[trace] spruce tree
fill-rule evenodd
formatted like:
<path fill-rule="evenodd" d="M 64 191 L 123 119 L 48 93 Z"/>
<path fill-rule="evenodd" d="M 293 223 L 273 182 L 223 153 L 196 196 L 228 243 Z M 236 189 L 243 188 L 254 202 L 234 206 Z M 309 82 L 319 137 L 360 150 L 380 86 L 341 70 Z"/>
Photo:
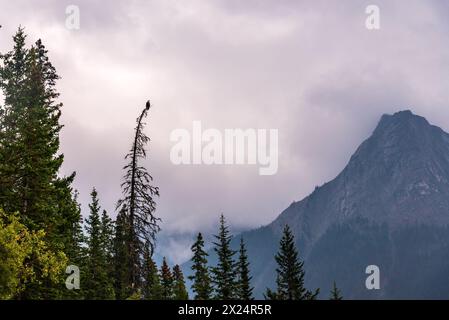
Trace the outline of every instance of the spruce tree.
<path fill-rule="evenodd" d="M 288 225 L 286 225 L 283 231 L 283 235 L 280 244 L 280 249 L 275 258 L 278 265 L 276 270 L 277 276 L 276 282 L 277 286 L 277 290 L 274 292 L 268 289 L 266 293 L 266 298 L 280 300 L 311 300 L 315 299 L 319 292 L 318 288 L 315 292 L 308 291 L 304 285 L 305 272 L 303 268 L 304 263 L 300 261 L 298 252 L 295 246 L 294 237 Z"/>
<path fill-rule="evenodd" d="M 87 299 L 111 299 L 115 297 L 113 291 L 109 255 L 110 249 L 111 233 L 110 219 L 104 210 L 100 218 L 100 212 L 101 208 L 99 204 L 98 194 L 95 188 L 91 192 L 92 201 L 89 205 L 90 213 L 86 221 L 87 239 L 87 267 L 83 289 Z"/>
<path fill-rule="evenodd" d="M 216 240 L 214 250 L 218 258 L 218 262 L 216 266 L 212 268 L 212 279 L 214 284 L 215 294 L 215 298 L 221 300 L 236 299 L 236 265 L 233 258 L 236 252 L 237 251 L 232 250 L 230 244 L 233 236 L 229 233 L 229 228 L 226 224 L 223 213 L 220 218 L 219 234 L 215 236 Z"/>
<path fill-rule="evenodd" d="M 239 259 L 237 263 L 237 293 L 236 297 L 241 300 L 252 300 L 253 298 L 252 296 L 253 288 L 251 285 L 251 281 L 252 277 L 250 276 L 249 263 L 247 255 L 247 252 L 243 238 L 241 238 L 240 241 Z"/>
<path fill-rule="evenodd" d="M 48 57 L 47 51 L 39 39 L 29 50 L 25 45 L 25 33 L 20 27 L 14 38 L 14 47 L 12 51 L 0 56 L 3 63 L 0 69 L 0 87 L 5 97 L 4 104 L 0 109 L 0 205 L 8 212 L 18 212 L 22 221 L 31 231 L 44 230 L 50 248 L 56 251 L 64 250 L 68 256 L 70 264 L 76 258 L 70 255 L 77 223 L 80 219 L 80 213 L 71 187 L 75 174 L 60 178 L 58 174 L 63 161 L 63 155 L 59 153 L 59 133 L 62 127 L 59 122 L 62 104 L 57 102 L 58 94 L 55 87 L 58 76 Z M 56 288 L 50 284 L 43 283 L 38 287 L 28 286 L 23 295 L 30 298 L 61 298 L 67 291 L 62 285 Z M 60 274 L 62 284 L 64 274 Z"/>
<path fill-rule="evenodd" d="M 89 205 L 90 212 L 89 216 L 86 220 L 87 240 L 87 250 L 88 254 L 87 269 L 87 273 L 85 281 L 84 290 L 85 290 L 87 299 L 98 299 L 97 291 L 99 288 L 101 282 L 100 278 L 102 275 L 103 270 L 101 270 L 102 263 L 101 242 L 101 237 L 100 233 L 101 227 L 101 223 L 99 211 L 101 209 L 99 204 L 98 195 L 96 189 L 94 188 L 91 193 L 91 202 Z"/>
<path fill-rule="evenodd" d="M 156 264 L 151 257 L 149 246 L 145 248 L 143 267 L 143 283 L 142 292 L 144 300 L 158 300 L 162 299 L 162 292 L 161 281 Z"/>
<path fill-rule="evenodd" d="M 194 299 L 197 300 L 207 300 L 211 299 L 212 295 L 212 290 L 207 258 L 208 256 L 207 252 L 204 249 L 204 242 L 202 234 L 198 232 L 197 238 L 191 249 L 193 253 L 193 257 L 191 259 L 192 264 L 191 268 L 193 272 L 193 274 L 187 278 L 192 281 L 192 290 L 195 294 Z"/>
<path fill-rule="evenodd" d="M 336 283 L 334 280 L 333 285 L 331 292 L 330 300 L 342 300 L 343 298 L 341 294 L 341 292 L 336 285 Z"/>
<path fill-rule="evenodd" d="M 29 50 L 25 46 L 25 33 L 20 27 L 13 39 L 15 43 L 13 51 L 1 56 L 4 65 L 0 70 L 0 84 L 5 97 L 5 104 L 2 108 L 0 122 L 1 133 L 0 138 L 2 165 L 0 169 L 0 179 L 2 183 L 2 189 L 0 193 L 0 204 L 9 212 L 19 212 L 24 223 L 33 230 L 44 229 L 50 238 L 59 236 L 53 232 L 68 218 L 60 209 L 63 205 L 59 200 L 73 202 L 73 196 L 69 199 L 61 198 L 59 188 L 67 189 L 74 176 L 63 178 L 57 177 L 63 161 L 63 155 L 59 153 L 59 133 L 62 127 L 59 122 L 62 104 L 57 102 L 59 95 L 55 88 L 56 82 L 59 78 L 54 67 L 49 60 L 47 51 L 39 39 Z M 73 218 L 72 223 L 77 220 Z M 55 243 L 60 242 L 55 239 Z"/>
<path fill-rule="evenodd" d="M 146 158 L 146 154 L 145 146 L 151 140 L 144 132 L 145 123 L 143 121 L 147 115 L 150 108 L 150 101 L 147 101 L 145 108 L 137 119 L 137 125 L 135 129 L 135 134 L 131 149 L 125 157 L 129 162 L 124 166 L 125 174 L 121 185 L 123 196 L 117 203 L 117 209 L 121 213 L 124 224 L 124 237 L 127 253 L 127 268 L 126 285 L 129 291 L 133 292 L 137 291 L 141 287 L 142 271 L 142 261 L 145 245 L 149 243 L 151 254 L 153 253 L 156 233 L 160 230 L 159 223 L 159 219 L 154 214 L 156 207 L 154 197 L 159 196 L 159 189 L 151 184 L 153 179 L 145 167 L 139 165 L 139 161 Z"/>
<path fill-rule="evenodd" d="M 164 256 L 160 272 L 161 284 L 162 288 L 161 295 L 161 299 L 165 300 L 169 300 L 173 299 L 173 287 L 174 281 L 172 273 L 168 264 L 165 257 Z"/>
<path fill-rule="evenodd" d="M 119 212 L 116 218 L 114 229 L 113 248 L 113 271 L 114 287 L 115 295 L 116 299 L 123 300 L 127 298 L 132 294 L 131 289 L 129 285 L 129 273 L 127 269 L 129 262 L 129 257 L 126 245 L 126 238 L 127 220 L 123 212 Z"/>
<path fill-rule="evenodd" d="M 176 300 L 188 300 L 188 294 L 185 283 L 184 276 L 181 269 L 179 265 L 175 265 L 173 269 L 173 298 Z"/>
<path fill-rule="evenodd" d="M 102 264 L 102 269 L 105 276 L 102 280 L 102 299 L 115 299 L 114 281 L 113 254 L 113 247 L 114 225 L 112 220 L 109 216 L 106 210 L 103 211 L 101 218 L 101 236 L 102 258 L 101 260 Z"/>

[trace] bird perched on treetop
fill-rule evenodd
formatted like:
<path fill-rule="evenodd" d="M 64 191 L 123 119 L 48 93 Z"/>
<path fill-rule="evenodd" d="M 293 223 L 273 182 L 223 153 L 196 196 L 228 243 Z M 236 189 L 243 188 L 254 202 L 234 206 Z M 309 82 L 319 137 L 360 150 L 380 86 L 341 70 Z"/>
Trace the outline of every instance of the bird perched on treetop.
<path fill-rule="evenodd" d="M 150 101 L 149 99 L 146 103 L 146 109 L 149 110 L 150 106 Z"/>

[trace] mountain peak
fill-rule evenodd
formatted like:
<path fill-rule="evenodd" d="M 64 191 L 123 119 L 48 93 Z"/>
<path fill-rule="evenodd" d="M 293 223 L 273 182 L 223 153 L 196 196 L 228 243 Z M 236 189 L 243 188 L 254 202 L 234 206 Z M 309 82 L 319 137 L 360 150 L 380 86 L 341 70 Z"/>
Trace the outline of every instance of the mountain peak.
<path fill-rule="evenodd" d="M 430 125 L 427 120 L 423 117 L 416 115 L 410 110 L 404 110 L 395 113 L 391 115 L 389 114 L 383 114 L 376 128 L 375 132 L 381 130 L 385 130 L 389 128 L 394 129 L 392 128 L 400 129 L 398 128 L 407 129 L 416 129 L 420 128 L 421 129 L 425 127 Z"/>
<path fill-rule="evenodd" d="M 372 135 L 361 144 L 344 169 L 339 175 L 300 201 L 294 203 L 266 228 L 247 233 L 248 247 L 259 253 L 256 290 L 261 293 L 266 287 L 259 285 L 261 279 L 273 274 L 275 266 L 267 263 L 277 249 L 272 243 L 278 240 L 283 227 L 288 224 L 295 235 L 298 247 L 306 262 L 308 286 L 328 289 L 331 282 L 337 279 L 349 297 L 366 298 L 409 297 L 412 291 L 417 297 L 447 297 L 449 290 L 445 287 L 446 292 L 435 290 L 443 278 L 448 278 L 449 268 L 447 249 L 449 242 L 449 135 L 420 116 L 414 114 L 409 109 L 391 114 L 383 115 Z M 364 290 L 363 268 L 372 263 L 381 266 L 387 280 L 384 288 L 376 293 Z M 420 275 L 419 279 L 409 286 L 399 287 L 397 283 L 408 284 L 411 279 L 417 279 L 416 274 Z"/>

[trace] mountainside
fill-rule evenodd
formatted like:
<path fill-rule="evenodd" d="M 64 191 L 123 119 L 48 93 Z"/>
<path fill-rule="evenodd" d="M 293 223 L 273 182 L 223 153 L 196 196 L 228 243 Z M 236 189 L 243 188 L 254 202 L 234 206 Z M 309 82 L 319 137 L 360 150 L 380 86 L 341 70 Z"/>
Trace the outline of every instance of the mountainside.
<path fill-rule="evenodd" d="M 242 234 L 247 241 L 257 295 L 261 298 L 266 286 L 274 287 L 275 273 L 275 264 L 273 256 L 277 250 L 279 238 L 284 225 L 289 224 L 295 234 L 301 257 L 305 260 L 306 283 L 310 288 L 321 287 L 321 298 L 327 298 L 333 280 L 340 287 L 345 298 L 449 298 L 449 135 L 439 128 L 429 124 L 427 120 L 408 111 L 403 111 L 390 115 L 383 115 L 371 137 L 361 144 L 344 169 L 335 179 L 315 189 L 313 193 L 299 202 L 294 202 L 270 225 Z M 379 266 L 381 290 L 366 290 L 365 285 L 365 268 L 372 264 Z"/>

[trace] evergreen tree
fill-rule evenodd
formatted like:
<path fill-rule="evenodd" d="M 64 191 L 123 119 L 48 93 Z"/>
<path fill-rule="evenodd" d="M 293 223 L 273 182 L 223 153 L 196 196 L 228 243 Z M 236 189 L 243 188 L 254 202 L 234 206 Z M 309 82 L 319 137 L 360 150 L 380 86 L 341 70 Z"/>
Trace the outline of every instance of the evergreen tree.
<path fill-rule="evenodd" d="M 341 294 L 341 291 L 337 288 L 335 280 L 333 283 L 333 287 L 331 291 L 330 301 L 331 300 L 342 300 L 343 298 Z"/>
<path fill-rule="evenodd" d="M 137 119 L 137 123 L 134 140 L 131 149 L 125 158 L 130 162 L 123 168 L 125 171 L 124 179 L 122 185 L 123 198 L 118 201 L 117 208 L 123 215 L 125 236 L 124 239 L 128 257 L 127 262 L 127 281 L 126 285 L 131 292 L 138 290 L 141 286 L 142 259 L 145 245 L 149 243 L 152 255 L 154 247 L 156 233 L 159 231 L 159 219 L 154 214 L 156 206 L 154 197 L 159 195 L 159 188 L 151 185 L 153 178 L 147 171 L 145 167 L 139 165 L 139 160 L 145 159 L 146 155 L 145 146 L 150 140 L 143 131 L 145 123 L 142 121 L 147 115 L 151 103 L 148 101 L 145 108 Z"/>
<path fill-rule="evenodd" d="M 173 299 L 173 289 L 174 279 L 165 257 L 164 256 L 160 272 L 161 284 L 162 288 L 161 295 L 161 299 L 165 300 L 169 300 Z"/>
<path fill-rule="evenodd" d="M 59 133 L 62 127 L 59 122 L 62 104 L 56 101 L 59 95 L 55 88 L 56 82 L 59 78 L 55 69 L 48 58 L 47 51 L 39 39 L 30 49 L 25 47 L 25 33 L 21 27 L 14 37 L 14 47 L 12 51 L 0 56 L 3 63 L 0 69 L 0 86 L 5 97 L 4 104 L 0 109 L 0 206 L 11 212 L 19 212 L 21 220 L 30 231 L 43 230 L 50 249 L 55 251 L 64 250 L 71 262 L 72 258 L 69 253 L 73 238 L 71 236 L 80 218 L 78 207 L 71 187 L 75 174 L 61 178 L 58 174 L 63 161 L 63 155 L 58 153 L 59 147 Z M 38 286 L 28 286 L 22 296 L 29 298 L 59 298 L 67 289 L 44 282 Z M 62 284 L 64 274 L 60 274 Z"/>
<path fill-rule="evenodd" d="M 295 246 L 294 237 L 288 225 L 286 225 L 283 232 L 283 236 L 280 242 L 280 249 L 275 258 L 278 265 L 276 270 L 277 274 L 276 284 L 277 282 L 277 290 L 274 292 L 268 289 L 266 293 L 266 298 L 280 300 L 311 300 L 315 299 L 319 292 L 319 288 L 313 293 L 305 288 L 304 281 L 305 273 L 303 269 L 303 263 L 299 258 L 298 252 Z"/>
<path fill-rule="evenodd" d="M 146 300 L 158 300 L 162 299 L 162 292 L 161 281 L 156 264 L 151 257 L 150 253 L 149 246 L 146 246 L 144 255 L 143 272 L 143 289 L 142 287 L 143 298 Z"/>
<path fill-rule="evenodd" d="M 0 300 L 5 299 L 23 299 L 27 298 L 23 294 L 27 286 L 42 282 L 49 283 L 47 282 L 56 283 L 59 281 L 59 274 L 65 270 L 67 259 L 63 251 L 55 252 L 49 249 L 47 244 L 44 240 L 45 235 L 43 231 L 30 231 L 21 223 L 17 214 L 11 215 L 6 215 L 0 208 Z"/>
<path fill-rule="evenodd" d="M 98 194 L 95 188 L 91 192 L 92 201 L 89 205 L 90 213 L 86 223 L 86 228 L 88 236 L 87 241 L 87 250 L 88 254 L 86 266 L 87 268 L 84 285 L 85 297 L 88 299 L 112 299 L 114 295 L 113 289 L 111 283 L 110 265 L 109 254 L 111 237 L 110 232 L 110 219 L 104 210 L 100 219 L 100 207 L 98 198 Z"/>
<path fill-rule="evenodd" d="M 179 265 L 175 265 L 173 269 L 173 295 L 175 300 L 188 300 L 188 293 L 185 284 L 184 276 L 181 269 Z"/>
<path fill-rule="evenodd" d="M 102 291 L 103 291 L 102 298 L 105 299 L 115 299 L 115 292 L 113 282 L 114 277 L 113 258 L 113 247 L 114 225 L 112 220 L 109 216 L 106 210 L 103 211 L 101 218 L 101 234 L 102 256 L 102 270 L 104 270 L 105 277 L 103 278 Z"/>
<path fill-rule="evenodd" d="M 86 237 L 83 231 L 83 220 L 79 203 L 77 201 L 79 193 L 75 192 L 75 202 L 72 209 L 73 213 L 77 220 L 70 224 L 70 219 L 66 221 L 66 225 L 60 225 L 58 231 L 64 238 L 63 243 L 65 243 L 64 247 L 64 251 L 68 257 L 68 261 L 67 265 L 75 265 L 79 267 L 80 273 L 80 283 L 83 283 L 86 278 L 87 262 L 87 251 L 85 245 L 87 241 Z M 67 290 L 64 279 L 68 276 L 64 273 L 62 277 L 60 289 L 60 295 L 57 299 L 84 299 L 84 293 L 83 286 L 77 290 Z"/>
<path fill-rule="evenodd" d="M 204 250 L 204 241 L 201 233 L 198 233 L 197 239 L 191 248 L 193 255 L 191 260 L 192 264 L 191 268 L 194 274 L 188 277 L 192 282 L 192 290 L 195 294 L 194 299 L 197 300 L 209 300 L 212 295 L 212 290 L 207 259 L 208 255 Z"/>
<path fill-rule="evenodd" d="M 115 297 L 120 300 L 123 300 L 127 298 L 132 294 L 131 289 L 129 285 L 129 273 L 127 269 L 129 257 L 128 252 L 126 246 L 126 231 L 127 227 L 126 218 L 123 212 L 119 212 L 116 219 L 115 223 L 113 243 L 113 273 L 114 285 Z"/>
<path fill-rule="evenodd" d="M 232 250 L 230 244 L 232 237 L 230 233 L 223 214 L 222 214 L 220 218 L 219 234 L 214 236 L 218 241 L 213 243 L 215 244 L 214 250 L 217 254 L 218 260 L 217 266 L 212 268 L 212 277 L 215 288 L 215 298 L 221 300 L 236 299 L 236 265 L 233 259 L 236 251 Z"/>
<path fill-rule="evenodd" d="M 253 298 L 252 296 L 253 288 L 250 283 L 252 278 L 250 275 L 248 256 L 247 258 L 247 252 L 243 238 L 241 238 L 240 241 L 239 259 L 237 265 L 237 298 L 241 300 L 252 300 Z"/>

